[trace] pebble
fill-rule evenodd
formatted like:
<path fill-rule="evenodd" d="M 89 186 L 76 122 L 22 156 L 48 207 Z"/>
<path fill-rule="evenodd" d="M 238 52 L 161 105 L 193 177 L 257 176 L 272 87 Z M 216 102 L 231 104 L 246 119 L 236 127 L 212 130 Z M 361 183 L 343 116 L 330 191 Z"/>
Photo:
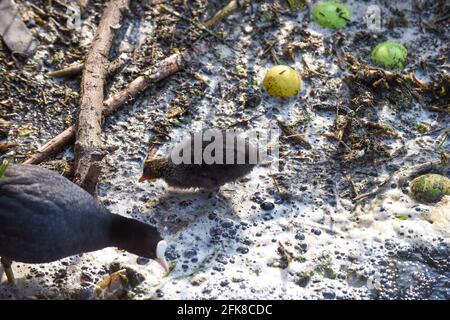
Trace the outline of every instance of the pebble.
<path fill-rule="evenodd" d="M 183 257 L 188 258 L 186 259 L 190 259 L 196 256 L 197 255 L 197 251 L 194 249 L 189 249 L 183 252 Z"/>
<path fill-rule="evenodd" d="M 149 263 L 149 259 L 144 257 L 139 257 L 136 259 L 136 263 L 139 265 L 145 265 Z"/>
<path fill-rule="evenodd" d="M 234 226 L 234 222 L 230 220 L 225 220 L 227 221 L 223 221 L 221 224 L 222 227 L 225 228 L 230 228 Z"/>
<path fill-rule="evenodd" d="M 156 294 L 158 298 L 162 298 L 164 295 L 164 293 L 160 290 L 162 289 L 157 289 L 156 292 Z"/>
<path fill-rule="evenodd" d="M 227 287 L 229 285 L 229 281 L 228 280 L 224 280 L 220 282 L 220 286 L 225 287 Z"/>
<path fill-rule="evenodd" d="M 242 254 L 247 254 L 249 251 L 248 247 L 239 247 L 235 250 L 238 252 Z"/>
<path fill-rule="evenodd" d="M 266 211 L 270 211 L 274 209 L 275 206 L 274 203 L 267 201 L 264 202 L 260 204 L 262 205 L 260 205 L 262 209 Z"/>
<path fill-rule="evenodd" d="M 295 239 L 302 241 L 305 240 L 305 235 L 301 233 L 297 233 L 295 237 Z"/>

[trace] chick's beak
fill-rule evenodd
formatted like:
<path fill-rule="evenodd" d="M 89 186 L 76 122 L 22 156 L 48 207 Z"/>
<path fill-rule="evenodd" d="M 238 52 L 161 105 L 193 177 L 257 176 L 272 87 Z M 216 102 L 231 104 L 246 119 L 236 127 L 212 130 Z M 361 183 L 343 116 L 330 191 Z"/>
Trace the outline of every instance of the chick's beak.
<path fill-rule="evenodd" d="M 165 272 L 169 272 L 170 271 L 170 267 L 166 259 L 164 258 L 159 258 L 155 260 L 162 266 L 165 271 Z"/>

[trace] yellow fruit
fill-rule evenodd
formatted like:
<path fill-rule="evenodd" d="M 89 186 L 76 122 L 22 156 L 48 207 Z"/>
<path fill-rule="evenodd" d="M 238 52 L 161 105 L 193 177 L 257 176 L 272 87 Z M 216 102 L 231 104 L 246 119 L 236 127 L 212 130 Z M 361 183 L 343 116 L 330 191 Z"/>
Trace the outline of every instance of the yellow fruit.
<path fill-rule="evenodd" d="M 292 68 L 288 66 L 284 65 L 279 65 L 273 67 L 268 70 L 263 81 L 263 85 L 265 89 L 270 96 L 283 97 L 290 97 L 295 95 L 301 90 L 302 86 L 302 82 L 300 77 L 298 73 Z"/>

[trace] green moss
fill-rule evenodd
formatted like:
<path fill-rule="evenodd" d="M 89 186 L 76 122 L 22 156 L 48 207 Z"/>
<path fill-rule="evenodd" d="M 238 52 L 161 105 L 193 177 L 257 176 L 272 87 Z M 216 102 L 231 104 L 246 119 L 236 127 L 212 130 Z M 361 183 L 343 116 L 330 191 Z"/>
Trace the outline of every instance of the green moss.
<path fill-rule="evenodd" d="M 313 10 L 312 13 L 313 20 L 319 25 L 325 28 L 329 28 L 336 29 L 344 27 L 350 20 L 351 16 L 350 11 L 346 5 L 338 2 L 331 1 L 329 2 L 321 2 L 316 5 Z"/>
<path fill-rule="evenodd" d="M 417 123 L 416 126 L 417 131 L 419 131 L 419 133 L 424 134 L 428 132 L 429 131 L 429 127 L 426 124 L 422 123 Z"/>
<path fill-rule="evenodd" d="M 287 2 L 289 6 L 292 10 L 297 10 L 304 7 L 306 4 L 306 0 L 287 0 Z"/>
<path fill-rule="evenodd" d="M 0 166 L 0 180 L 3 177 L 7 169 L 9 163 L 8 160 L 3 160 L 3 162 Z"/>
<path fill-rule="evenodd" d="M 411 183 L 410 189 L 409 193 L 412 198 L 419 202 L 428 203 L 433 203 L 438 201 L 445 195 L 450 195 L 450 179 L 444 176 L 437 174 L 425 174 L 414 179 Z"/>
<path fill-rule="evenodd" d="M 401 44 L 397 42 L 393 41 L 387 41 L 377 45 L 372 51 L 372 60 L 378 64 L 386 68 L 397 68 L 401 69 L 403 68 L 407 58 L 407 49 Z"/>

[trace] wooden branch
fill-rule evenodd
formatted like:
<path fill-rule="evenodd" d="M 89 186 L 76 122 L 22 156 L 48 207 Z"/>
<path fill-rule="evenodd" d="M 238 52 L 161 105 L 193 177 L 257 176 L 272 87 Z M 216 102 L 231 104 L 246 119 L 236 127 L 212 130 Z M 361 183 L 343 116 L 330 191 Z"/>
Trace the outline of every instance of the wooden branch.
<path fill-rule="evenodd" d="M 195 53 L 186 51 L 181 53 L 175 54 L 161 61 L 160 66 L 155 68 L 150 68 L 145 71 L 144 75 L 140 76 L 131 82 L 128 86 L 105 101 L 103 108 L 103 116 L 107 117 L 120 110 L 130 101 L 151 85 L 168 77 L 176 73 L 185 67 L 193 58 Z M 33 155 L 27 159 L 24 163 L 29 164 L 39 164 L 48 157 L 58 152 L 75 140 L 75 127 L 72 125 L 43 146 Z"/>
<path fill-rule="evenodd" d="M 5 142 L 7 143 L 0 143 L 0 152 L 5 152 L 9 150 L 11 148 L 13 148 L 19 145 L 16 143 L 11 143 Z"/>
<path fill-rule="evenodd" d="M 104 156 L 101 146 L 101 141 L 100 137 L 104 94 L 104 86 L 109 62 L 108 58 L 112 43 L 115 34 L 114 29 L 120 24 L 123 12 L 128 9 L 129 0 L 110 0 L 106 6 L 98 27 L 90 50 L 85 61 L 81 84 L 81 94 L 80 103 L 76 125 L 76 140 L 74 149 L 75 167 L 75 177 L 74 182 L 82 187 L 92 194 L 94 193 L 100 172 L 100 162 Z"/>
<path fill-rule="evenodd" d="M 55 154 L 61 150 L 66 146 L 72 144 L 75 140 L 75 126 L 73 125 L 66 129 L 61 133 L 52 139 L 40 148 L 39 147 L 38 151 L 26 160 L 23 162 L 26 164 L 38 164 L 42 162 L 51 155 Z"/>
<path fill-rule="evenodd" d="M 157 68 L 150 68 L 145 71 L 144 74 L 138 77 L 134 80 L 125 88 L 104 102 L 103 116 L 107 117 L 119 110 L 130 100 L 134 98 L 151 85 L 168 77 L 176 73 L 181 70 L 186 66 L 191 63 L 192 59 L 197 55 L 194 51 L 185 51 L 180 53 L 174 54 L 163 60 Z"/>

